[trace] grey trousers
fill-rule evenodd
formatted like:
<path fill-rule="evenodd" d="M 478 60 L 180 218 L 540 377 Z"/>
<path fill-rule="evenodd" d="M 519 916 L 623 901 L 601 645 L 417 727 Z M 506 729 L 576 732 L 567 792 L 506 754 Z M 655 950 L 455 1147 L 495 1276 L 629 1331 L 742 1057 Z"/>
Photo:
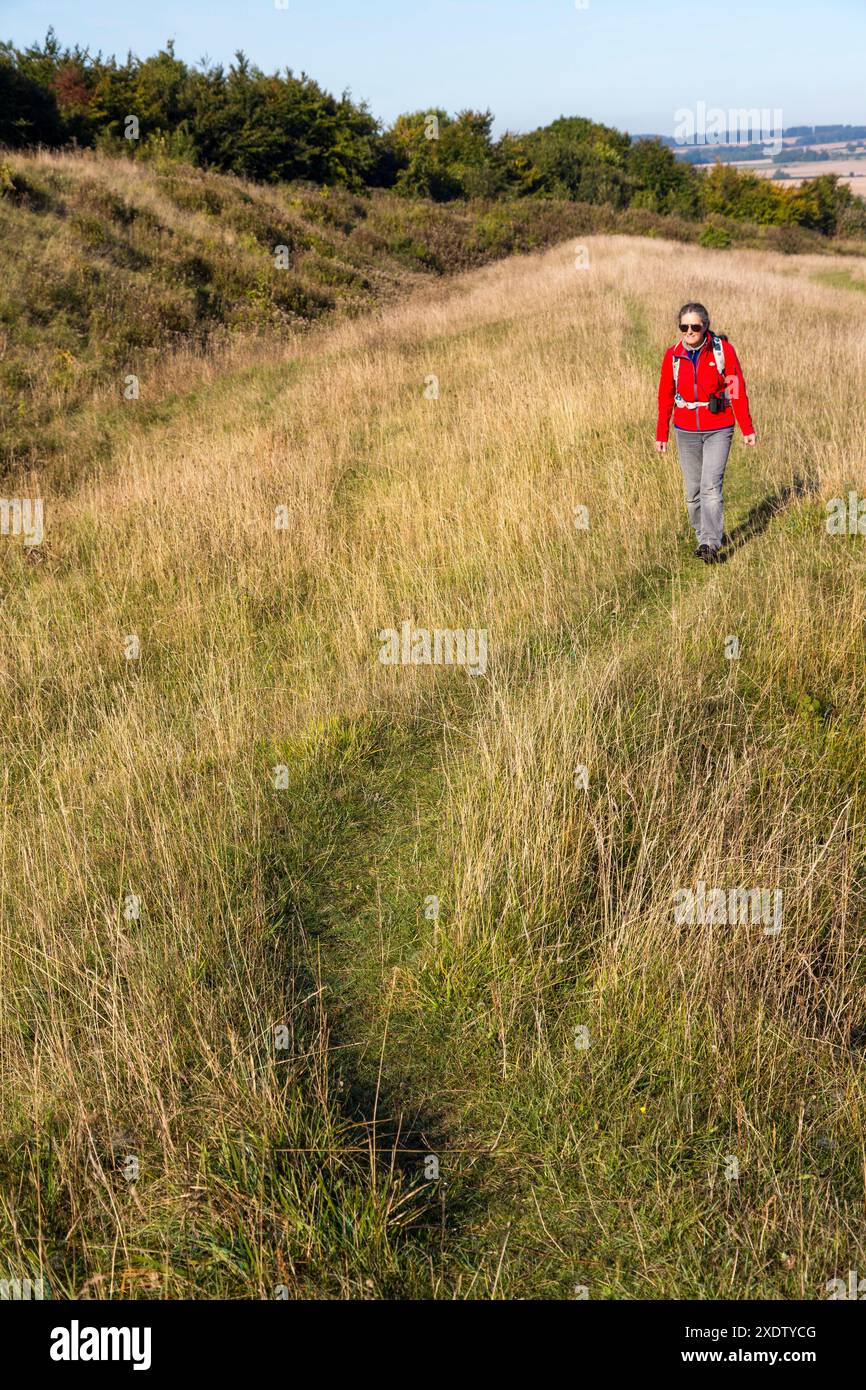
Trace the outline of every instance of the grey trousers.
<path fill-rule="evenodd" d="M 721 546 L 723 531 L 723 497 L 722 492 L 724 473 L 735 429 L 731 427 L 702 431 L 689 431 L 675 428 L 678 455 L 684 481 L 685 497 L 689 520 L 695 532 L 698 544 L 717 548 Z"/>

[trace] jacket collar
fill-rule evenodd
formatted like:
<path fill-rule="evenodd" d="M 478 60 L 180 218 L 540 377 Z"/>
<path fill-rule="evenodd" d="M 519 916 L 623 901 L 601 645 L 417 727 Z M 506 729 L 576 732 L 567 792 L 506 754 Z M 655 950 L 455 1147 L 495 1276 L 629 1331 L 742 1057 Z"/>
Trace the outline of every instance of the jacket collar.
<path fill-rule="evenodd" d="M 674 356 L 686 357 L 689 351 L 681 339 L 674 349 Z M 708 330 L 701 345 L 701 352 L 710 345 L 710 331 Z"/>

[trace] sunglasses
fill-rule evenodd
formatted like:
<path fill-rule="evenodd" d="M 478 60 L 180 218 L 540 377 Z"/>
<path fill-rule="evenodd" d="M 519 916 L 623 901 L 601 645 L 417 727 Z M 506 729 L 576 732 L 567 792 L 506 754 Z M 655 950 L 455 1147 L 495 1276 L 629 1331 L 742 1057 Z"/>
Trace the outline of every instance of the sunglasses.
<path fill-rule="evenodd" d="M 680 322 L 679 329 L 681 333 L 696 332 L 700 332 L 704 330 L 704 325 L 701 323 L 697 324 L 681 323 Z"/>

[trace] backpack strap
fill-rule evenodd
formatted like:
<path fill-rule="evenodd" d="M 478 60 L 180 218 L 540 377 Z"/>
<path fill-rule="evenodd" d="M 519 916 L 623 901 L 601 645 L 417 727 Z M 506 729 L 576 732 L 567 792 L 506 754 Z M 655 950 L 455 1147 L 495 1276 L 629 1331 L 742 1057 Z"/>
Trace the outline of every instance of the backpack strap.
<path fill-rule="evenodd" d="M 678 385 L 679 370 L 681 359 L 674 353 L 672 361 L 673 378 L 675 391 L 675 405 L 679 408 L 696 409 L 701 405 L 707 406 L 707 402 L 691 402 L 684 399 L 679 392 Z"/>

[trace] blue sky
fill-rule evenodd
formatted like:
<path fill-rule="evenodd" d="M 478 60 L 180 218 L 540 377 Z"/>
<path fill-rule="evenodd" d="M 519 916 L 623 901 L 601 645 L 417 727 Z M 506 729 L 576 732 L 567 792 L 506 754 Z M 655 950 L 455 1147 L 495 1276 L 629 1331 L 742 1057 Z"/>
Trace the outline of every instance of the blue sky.
<path fill-rule="evenodd" d="M 287 9 L 277 9 L 275 0 L 149 0 L 145 5 L 107 0 L 0 0 L 0 36 L 21 46 L 40 38 L 52 23 L 61 41 L 124 56 L 127 49 L 146 57 L 174 37 L 177 54 L 191 64 L 203 56 L 227 65 L 239 47 L 266 72 L 289 67 L 307 72 L 333 92 L 349 89 L 385 121 L 403 111 L 441 106 L 452 112 L 467 107 L 494 110 L 497 131 L 531 129 L 562 114 L 586 115 L 632 132 L 674 133 L 676 110 L 705 101 L 708 107 L 781 109 L 784 125 L 843 122 L 866 125 L 866 0 L 691 0 L 675 4 L 649 0 L 592 0 L 581 10 L 573 0 L 287 0 Z"/>

